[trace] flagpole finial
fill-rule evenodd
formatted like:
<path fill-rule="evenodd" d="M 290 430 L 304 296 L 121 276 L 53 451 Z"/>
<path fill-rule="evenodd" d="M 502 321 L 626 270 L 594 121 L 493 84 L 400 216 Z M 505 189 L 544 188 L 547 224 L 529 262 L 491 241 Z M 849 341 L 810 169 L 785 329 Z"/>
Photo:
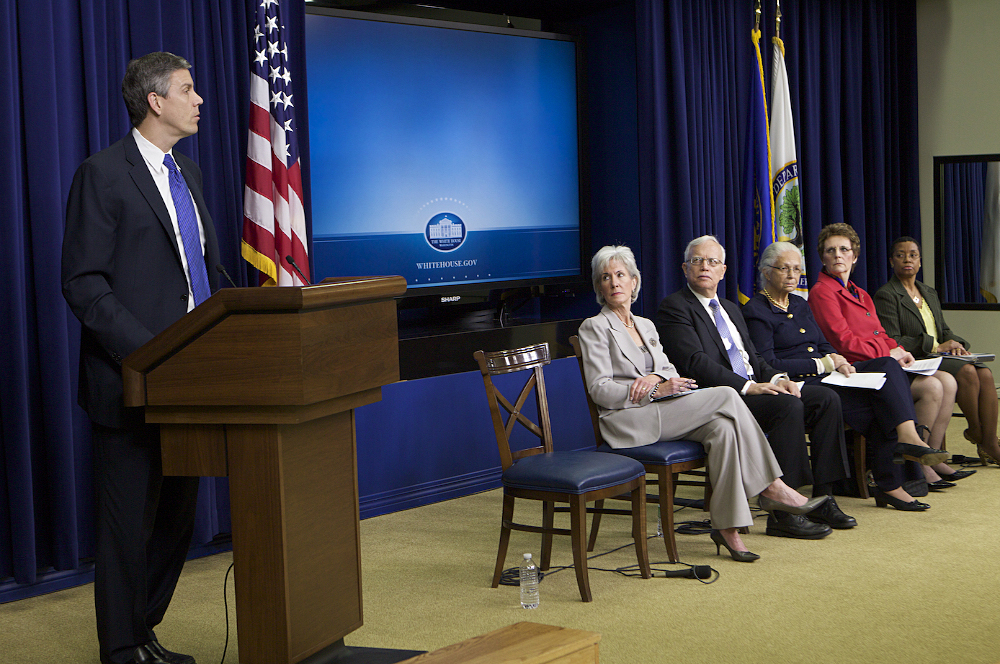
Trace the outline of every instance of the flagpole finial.
<path fill-rule="evenodd" d="M 762 12 L 760 0 L 755 0 L 755 26 L 754 30 L 759 32 L 760 26 L 760 21 Z"/>
<path fill-rule="evenodd" d="M 780 0 L 776 0 L 775 30 L 775 37 L 780 39 L 780 26 L 782 14 L 780 8 Z"/>

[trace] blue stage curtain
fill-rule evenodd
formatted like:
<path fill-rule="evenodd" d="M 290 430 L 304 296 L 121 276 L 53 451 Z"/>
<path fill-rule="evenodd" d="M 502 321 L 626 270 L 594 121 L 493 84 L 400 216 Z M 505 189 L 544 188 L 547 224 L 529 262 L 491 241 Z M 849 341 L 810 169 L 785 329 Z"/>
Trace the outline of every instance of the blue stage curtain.
<path fill-rule="evenodd" d="M 942 236 L 938 240 L 943 244 L 944 260 L 935 268 L 938 272 L 935 280 L 943 302 L 986 303 L 979 289 L 987 167 L 985 162 L 974 163 L 950 163 L 943 166 L 942 197 Z"/>
<path fill-rule="evenodd" d="M 820 264 L 814 248 L 821 226 L 839 221 L 851 224 L 862 238 L 862 252 L 854 278 L 870 291 L 888 280 L 888 244 L 897 234 L 920 235 L 917 165 L 916 32 L 914 1 L 873 0 L 785 0 L 780 34 L 784 42 L 795 126 L 809 279 L 814 282 Z M 636 0 L 642 245 L 639 258 L 647 286 L 641 293 L 644 312 L 654 311 L 659 300 L 684 284 L 680 267 L 684 245 L 693 237 L 707 233 L 716 234 L 727 248 L 728 276 L 721 288 L 723 295 L 735 301 L 738 266 L 739 208 L 749 85 L 755 61 L 750 34 L 753 26 L 753 1 L 711 0 Z M 770 69 L 774 28 L 774 2 L 763 1 L 761 50 L 770 100 Z"/>
<path fill-rule="evenodd" d="M 0 601 L 25 594 L 25 586 L 43 581 L 50 570 L 79 571 L 93 552 L 91 457 L 89 420 L 76 403 L 80 327 L 61 296 L 60 261 L 66 199 L 73 174 L 82 160 L 124 136 L 130 127 L 119 87 L 128 60 L 158 49 L 173 52 L 190 60 L 197 92 L 205 99 L 198 134 L 177 144 L 177 149 L 195 158 L 202 168 L 207 200 L 219 238 L 222 263 L 241 286 L 248 282 L 240 254 L 243 177 L 249 106 L 250 18 L 255 1 L 205 3 L 193 0 L 0 0 L 0 40 L 2 76 L 0 99 L 0 169 L 0 198 L 4 203 L 4 220 L 0 225 L 0 279 L 5 284 L 0 310 L 5 336 L 0 353 Z M 202 481 L 195 544 L 203 544 L 229 529 L 227 481 L 220 479 Z M 285 17 L 289 29 L 301 34 L 305 6 L 294 1 Z"/>

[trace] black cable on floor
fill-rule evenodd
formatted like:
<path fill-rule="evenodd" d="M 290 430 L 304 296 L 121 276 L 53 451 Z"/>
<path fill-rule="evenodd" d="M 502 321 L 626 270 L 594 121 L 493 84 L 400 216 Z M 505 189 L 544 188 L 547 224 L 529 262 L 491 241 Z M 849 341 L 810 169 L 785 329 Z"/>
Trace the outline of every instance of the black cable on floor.
<path fill-rule="evenodd" d="M 224 606 L 224 613 L 226 628 L 226 634 L 223 653 L 220 662 L 220 664 L 224 663 L 225 658 L 228 647 L 229 634 L 230 630 L 229 626 L 227 592 L 227 585 L 230 572 L 233 571 L 234 563 L 231 563 L 227 570 L 224 580 L 223 594 Z"/>

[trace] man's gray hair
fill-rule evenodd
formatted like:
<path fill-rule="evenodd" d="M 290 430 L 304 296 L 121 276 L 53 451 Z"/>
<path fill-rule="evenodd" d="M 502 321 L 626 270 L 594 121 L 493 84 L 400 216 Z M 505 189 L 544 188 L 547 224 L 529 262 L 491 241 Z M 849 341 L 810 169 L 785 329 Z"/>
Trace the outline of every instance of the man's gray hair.
<path fill-rule="evenodd" d="M 725 249 L 715 235 L 703 235 L 690 241 L 686 247 L 684 253 L 684 262 L 689 262 L 692 255 L 695 249 L 702 244 L 709 241 L 715 242 L 719 246 L 722 251 L 722 262 L 725 263 Z"/>
<path fill-rule="evenodd" d="M 791 251 L 801 255 L 800 249 L 792 243 L 784 241 L 777 241 L 767 246 L 762 254 L 758 264 L 758 284 L 761 289 L 765 287 L 767 280 L 765 276 L 767 270 L 771 270 L 773 264 L 781 254 Z"/>
<path fill-rule="evenodd" d="M 609 245 L 601 248 L 594 256 L 591 263 L 593 282 L 597 303 L 602 306 L 606 305 L 601 289 L 601 278 L 608 264 L 614 260 L 622 264 L 632 277 L 636 278 L 636 286 L 631 296 L 631 302 L 635 302 L 641 286 L 641 277 L 632 250 L 626 246 L 620 245 Z"/>
<path fill-rule="evenodd" d="M 131 123 L 134 127 L 138 127 L 145 119 L 149 110 L 148 93 L 155 92 L 158 96 L 167 97 L 169 90 L 170 78 L 174 71 L 192 68 L 186 59 L 167 52 L 154 52 L 129 61 L 122 83 L 122 93 Z"/>

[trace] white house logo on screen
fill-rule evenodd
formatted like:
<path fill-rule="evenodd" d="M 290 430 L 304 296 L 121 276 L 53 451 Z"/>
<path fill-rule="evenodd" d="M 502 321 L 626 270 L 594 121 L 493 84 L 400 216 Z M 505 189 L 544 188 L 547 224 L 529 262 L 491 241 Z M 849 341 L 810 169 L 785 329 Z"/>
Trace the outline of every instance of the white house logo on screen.
<path fill-rule="evenodd" d="M 466 238 L 466 226 L 460 217 L 453 213 L 445 212 L 434 215 L 427 224 L 425 230 L 425 239 L 431 247 L 439 251 L 447 252 L 455 250 L 463 244 Z"/>

